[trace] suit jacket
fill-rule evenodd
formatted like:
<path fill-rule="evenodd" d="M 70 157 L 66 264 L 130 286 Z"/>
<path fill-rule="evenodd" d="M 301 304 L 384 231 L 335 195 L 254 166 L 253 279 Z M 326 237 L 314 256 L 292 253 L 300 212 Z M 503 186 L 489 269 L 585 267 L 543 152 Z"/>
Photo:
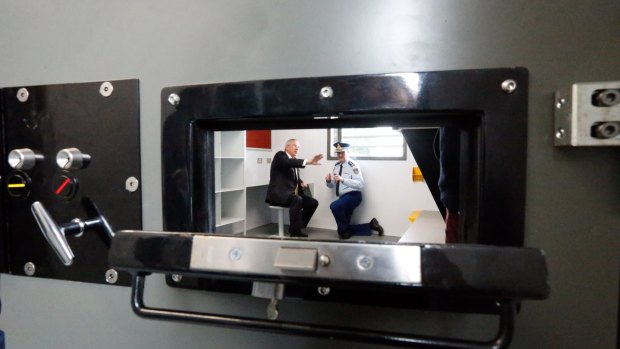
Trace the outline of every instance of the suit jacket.
<path fill-rule="evenodd" d="M 270 171 L 270 178 L 265 201 L 270 204 L 282 206 L 287 204 L 289 196 L 294 193 L 296 186 L 300 186 L 295 174 L 295 168 L 304 168 L 303 164 L 304 160 L 302 159 L 295 159 L 289 158 L 287 154 L 283 151 L 278 151 L 275 155 L 272 161 Z M 301 196 L 301 186 L 299 189 L 299 193 Z M 302 181 L 300 177 L 298 181 Z"/>

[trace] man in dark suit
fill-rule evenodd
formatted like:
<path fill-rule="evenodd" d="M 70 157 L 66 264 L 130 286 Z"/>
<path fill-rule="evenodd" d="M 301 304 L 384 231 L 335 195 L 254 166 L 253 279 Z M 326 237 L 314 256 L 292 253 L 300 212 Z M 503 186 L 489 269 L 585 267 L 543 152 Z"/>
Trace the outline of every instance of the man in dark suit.
<path fill-rule="evenodd" d="M 270 179 L 265 201 L 271 205 L 289 207 L 289 213 L 290 221 L 289 232 L 292 237 L 307 237 L 307 235 L 301 232 L 301 229 L 306 227 L 312 216 L 318 206 L 318 201 L 303 192 L 308 187 L 301 179 L 299 175 L 299 169 L 303 168 L 307 165 L 319 165 L 319 161 L 323 158 L 323 154 L 317 154 L 310 160 L 298 159 L 296 158 L 300 145 L 296 139 L 289 139 L 286 143 L 284 151 L 278 151 L 275 155 L 272 161 L 270 171 Z"/>

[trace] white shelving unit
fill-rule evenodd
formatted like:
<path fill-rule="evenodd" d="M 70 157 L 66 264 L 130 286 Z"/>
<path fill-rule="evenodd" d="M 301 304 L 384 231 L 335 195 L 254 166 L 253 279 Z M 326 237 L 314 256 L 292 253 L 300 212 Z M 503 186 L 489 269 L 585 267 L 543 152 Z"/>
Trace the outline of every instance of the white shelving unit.
<path fill-rule="evenodd" d="M 245 233 L 246 211 L 245 164 L 245 131 L 222 131 L 220 132 L 215 132 L 214 143 L 215 173 L 216 233 Z"/>

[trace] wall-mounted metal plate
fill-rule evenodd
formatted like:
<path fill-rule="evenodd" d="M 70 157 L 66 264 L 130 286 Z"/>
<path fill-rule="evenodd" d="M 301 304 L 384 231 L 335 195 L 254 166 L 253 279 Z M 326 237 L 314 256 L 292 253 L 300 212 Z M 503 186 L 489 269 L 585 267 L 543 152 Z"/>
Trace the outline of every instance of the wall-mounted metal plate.
<path fill-rule="evenodd" d="M 564 89 L 556 92 L 554 101 L 555 119 L 554 139 L 556 146 L 615 146 L 620 145 L 620 81 L 606 82 L 580 83 L 573 84 L 571 88 Z"/>
<path fill-rule="evenodd" d="M 88 225 L 97 221 L 92 203 L 113 229 L 141 228 L 141 190 L 138 184 L 141 177 L 140 157 L 139 80 L 123 80 L 99 82 L 5 88 L 0 90 L 2 98 L 3 137 L 2 182 L 4 226 L 5 230 L 2 250 L 7 252 L 5 272 L 21 275 L 107 284 L 130 285 L 129 275 L 111 270 L 107 261 L 109 238 L 99 229 L 89 229 Z M 67 243 L 75 256 L 69 267 L 62 263 L 43 235 L 31 211 L 32 204 L 38 200 L 59 226 L 72 225 L 77 235 L 67 236 Z M 135 184 L 127 191 L 128 181 Z"/>

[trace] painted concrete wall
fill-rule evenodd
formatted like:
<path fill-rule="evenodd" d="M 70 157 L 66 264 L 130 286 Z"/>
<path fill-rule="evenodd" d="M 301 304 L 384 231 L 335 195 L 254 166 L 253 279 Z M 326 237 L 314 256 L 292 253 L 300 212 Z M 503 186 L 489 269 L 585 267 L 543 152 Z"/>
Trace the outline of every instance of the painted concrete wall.
<path fill-rule="evenodd" d="M 610 348 L 616 346 L 619 284 L 620 227 L 620 148 L 557 149 L 553 145 L 553 91 L 579 81 L 620 80 L 620 3 L 613 0 L 576 1 L 417 1 L 327 0 L 307 1 L 263 0 L 199 1 L 121 0 L 1 1 L 0 6 L 0 87 L 136 78 L 141 79 L 143 217 L 145 229 L 161 229 L 160 126 L 160 91 L 165 86 L 296 77 L 523 66 L 530 70 L 527 198 L 525 244 L 543 248 L 547 254 L 550 271 L 551 293 L 550 300 L 524 303 L 517 322 L 514 348 Z M 1 275 L 0 294 L 3 304 L 0 322 L 10 348 L 273 348 L 341 348 L 352 343 L 138 319 L 129 309 L 129 288 L 124 288 Z M 280 306 L 283 319 L 309 320 L 437 334 L 464 335 L 474 338 L 492 336 L 496 322 L 490 317 L 442 314 L 286 301 Z M 150 277 L 147 286 L 147 303 L 263 317 L 266 303 L 258 299 L 169 289 L 160 277 Z M 374 347 L 355 343 L 357 349 Z"/>

